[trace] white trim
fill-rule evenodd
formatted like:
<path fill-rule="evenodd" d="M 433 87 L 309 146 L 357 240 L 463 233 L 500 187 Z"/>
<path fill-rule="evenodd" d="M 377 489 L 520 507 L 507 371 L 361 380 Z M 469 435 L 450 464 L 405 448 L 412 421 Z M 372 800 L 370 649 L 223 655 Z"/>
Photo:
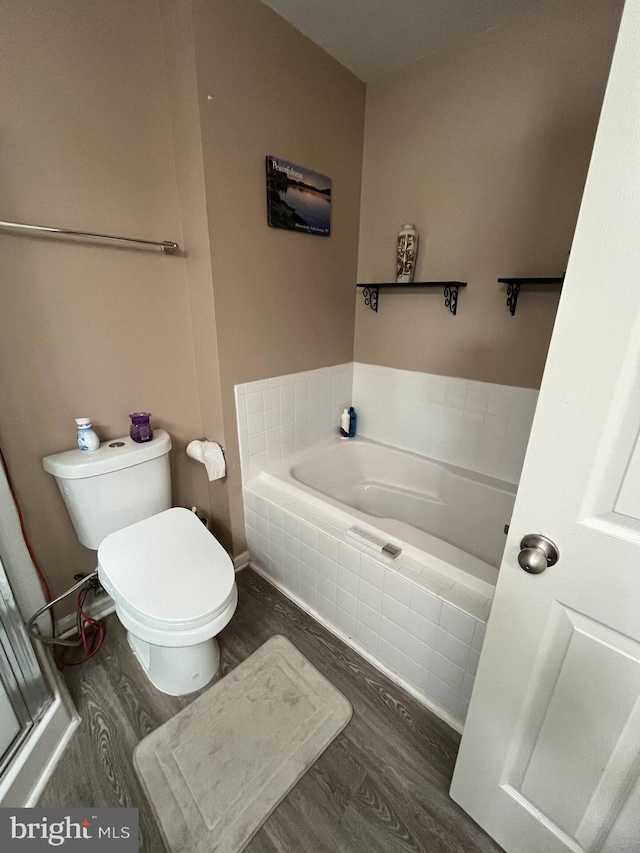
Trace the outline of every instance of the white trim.
<path fill-rule="evenodd" d="M 236 573 L 248 567 L 250 564 L 249 550 L 246 550 L 241 553 L 235 557 L 233 559 L 234 568 Z"/>
<path fill-rule="evenodd" d="M 250 566 L 253 570 L 328 630 L 344 642 L 381 672 L 415 699 L 459 733 L 463 733 L 463 725 L 447 711 L 422 693 L 368 651 L 355 640 L 329 621 L 321 614 L 307 603 L 277 581 L 252 560 Z"/>
<path fill-rule="evenodd" d="M 54 695 L 53 701 L 43 716 L 36 724 L 6 771 L 0 784 L 0 807 L 31 807 L 35 805 L 80 722 L 80 718 L 74 706 L 65 683 L 52 661 L 50 652 L 37 645 L 36 650 L 43 674 Z"/>
<path fill-rule="evenodd" d="M 90 603 L 85 609 L 88 614 L 93 618 L 99 620 L 103 619 L 110 614 L 115 611 L 115 602 L 105 593 L 98 598 Z M 58 638 L 65 639 L 75 633 L 76 629 L 76 615 L 74 611 L 56 621 L 56 633 Z"/>

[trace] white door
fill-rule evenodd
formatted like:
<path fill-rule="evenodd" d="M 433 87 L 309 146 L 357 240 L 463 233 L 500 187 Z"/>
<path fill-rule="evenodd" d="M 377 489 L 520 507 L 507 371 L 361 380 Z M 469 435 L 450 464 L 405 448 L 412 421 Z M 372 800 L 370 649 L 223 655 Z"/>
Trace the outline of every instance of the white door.
<path fill-rule="evenodd" d="M 640 0 L 627 0 L 531 437 L 476 682 L 450 794 L 509 853 L 554 853 L 561 851 L 640 853 Z M 558 545 L 559 562 L 538 575 L 528 574 L 518 565 L 519 541 L 528 533 L 543 533 Z"/>

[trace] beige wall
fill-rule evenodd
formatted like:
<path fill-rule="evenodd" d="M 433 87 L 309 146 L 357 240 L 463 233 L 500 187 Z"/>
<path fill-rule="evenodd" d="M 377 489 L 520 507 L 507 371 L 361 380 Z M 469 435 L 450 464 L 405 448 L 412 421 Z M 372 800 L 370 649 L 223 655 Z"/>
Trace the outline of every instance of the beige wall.
<path fill-rule="evenodd" d="M 130 410 L 147 407 L 174 438 L 173 466 L 176 504 L 196 504 L 213 518 L 213 530 L 235 555 L 244 548 L 233 386 L 237 383 L 349 361 L 352 357 L 359 215 L 362 219 L 359 278 L 386 279 L 392 274 L 395 237 L 401 222 L 415 220 L 423 236 L 417 277 L 464 277 L 470 282 L 455 320 L 443 312 L 440 295 L 382 296 L 379 316 L 357 307 L 355 353 L 360 360 L 525 385 L 537 385 L 553 318 L 556 296 L 523 294 L 517 316 L 510 319 L 495 278 L 506 273 L 555 273 L 565 265 L 616 28 L 611 4 L 564 2 L 549 18 L 542 10 L 520 24 L 495 30 L 457 58 L 419 65 L 369 89 L 363 194 L 360 202 L 365 86 L 258 0 L 50 0 L 16 0 L 5 5 L 0 47 L 0 190 L 2 218 L 181 242 L 187 249 L 181 257 L 104 245 L 0 234 L 2 265 L 0 296 L 0 440 L 17 484 L 34 547 L 57 593 L 68 586 L 73 573 L 93 568 L 93 556 L 78 544 L 55 484 L 41 469 L 41 456 L 73 446 L 75 416 L 91 414 L 103 438 L 125 434 Z M 271 229 L 266 224 L 264 155 L 275 154 L 333 177 L 332 234 L 328 239 Z M 225 442 L 229 471 L 227 481 L 207 485 L 203 469 L 183 454 L 186 441 L 203 435 Z"/>
<path fill-rule="evenodd" d="M 381 293 L 377 316 L 358 299 L 356 313 L 355 359 L 363 362 L 535 388 L 539 386 L 558 301 L 558 288 L 522 291 L 514 318 L 507 312 L 505 288 L 497 284 L 497 277 L 526 275 L 553 276 L 565 271 L 622 6 L 621 0 L 561 0 L 539 4 L 530 14 L 479 37 L 473 46 L 438 61 L 420 62 L 367 88 L 358 281 L 394 281 L 395 238 L 402 223 L 414 222 L 421 236 L 415 280 L 465 280 L 469 285 L 460 295 L 457 317 L 450 316 L 443 306 L 442 292 Z"/>
<path fill-rule="evenodd" d="M 353 353 L 354 308 L 353 291 L 356 273 L 365 89 L 360 81 L 258 0 L 194 0 L 194 20 L 199 96 L 202 124 L 224 416 L 235 550 L 243 548 L 244 538 L 233 386 L 238 383 L 350 361 Z M 266 220 L 265 155 L 275 155 L 332 177 L 332 235 L 324 238 L 269 228 Z"/>
<path fill-rule="evenodd" d="M 187 264 L 183 258 L 163 256 L 160 252 L 0 233 L 2 264 L 0 295 L 0 440 L 17 485 L 36 552 L 57 593 L 69 586 L 74 573 L 94 569 L 94 556 L 77 541 L 53 479 L 42 470 L 41 457 L 74 446 L 74 416 L 90 415 L 103 439 L 127 433 L 129 411 L 148 408 L 156 426 L 166 428 L 174 438 L 172 458 L 176 503 L 209 509 L 209 496 L 202 469 L 183 455 L 185 443 L 203 432 Z M 109 3 L 81 0 L 21 0 L 3 5 L 3 25 L 0 31 L 1 131 L 0 195 L 4 219 L 158 239 L 185 240 L 181 222 L 162 35 L 156 0 L 113 0 Z M 209 367 L 216 371 L 214 347 Z"/>
<path fill-rule="evenodd" d="M 93 569 L 94 556 L 78 543 L 54 482 L 41 468 L 41 457 L 73 446 L 76 415 L 91 415 L 103 439 L 127 433 L 129 411 L 145 407 L 173 435 L 174 502 L 197 505 L 213 519 L 213 531 L 235 555 L 244 548 L 233 385 L 247 380 L 351 360 L 353 344 L 354 310 L 352 287 L 356 270 L 365 86 L 256 0 L 233 2 L 177 0 L 115 0 L 109 4 L 71 0 L 19 0 L 6 4 L 0 40 L 2 218 L 179 242 L 186 250 L 181 257 L 104 245 L 0 234 L 3 264 L 0 294 L 0 440 L 14 476 L 35 550 L 56 594 L 69 586 L 74 573 Z M 272 152 L 328 174 L 334 179 L 333 235 L 327 240 L 267 228 L 263 156 Z M 225 444 L 229 466 L 228 480 L 208 485 L 202 468 L 183 454 L 188 440 L 206 435 Z"/>
<path fill-rule="evenodd" d="M 225 446 L 215 305 L 212 274 L 211 244 L 209 234 L 203 155 L 191 9 L 191 0 L 159 0 L 164 36 L 164 50 L 169 89 L 171 124 L 174 143 L 179 206 L 182 219 L 184 251 L 191 322 L 191 332 L 195 361 L 195 370 L 201 420 L 201 431 L 194 437 L 215 440 Z M 230 479 L 208 482 L 200 465 L 193 473 L 208 489 L 209 504 L 207 508 L 212 531 L 229 551 L 233 551 L 228 490 Z M 196 463 L 188 461 L 192 469 Z"/>

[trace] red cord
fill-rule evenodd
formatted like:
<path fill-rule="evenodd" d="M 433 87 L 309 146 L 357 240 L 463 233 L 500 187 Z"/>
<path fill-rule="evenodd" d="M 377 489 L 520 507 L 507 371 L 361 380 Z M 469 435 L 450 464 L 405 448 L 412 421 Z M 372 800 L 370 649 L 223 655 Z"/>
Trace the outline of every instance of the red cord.
<path fill-rule="evenodd" d="M 89 590 L 85 589 L 80 592 L 77 598 L 76 604 L 77 610 L 80 615 L 80 636 L 83 653 L 82 659 L 75 661 L 71 661 L 66 658 L 71 647 L 64 648 L 60 657 L 61 668 L 69 666 L 77 666 L 87 661 L 95 655 L 99 650 L 104 642 L 105 634 L 104 626 L 99 621 L 92 618 L 84 609 L 84 600 Z"/>

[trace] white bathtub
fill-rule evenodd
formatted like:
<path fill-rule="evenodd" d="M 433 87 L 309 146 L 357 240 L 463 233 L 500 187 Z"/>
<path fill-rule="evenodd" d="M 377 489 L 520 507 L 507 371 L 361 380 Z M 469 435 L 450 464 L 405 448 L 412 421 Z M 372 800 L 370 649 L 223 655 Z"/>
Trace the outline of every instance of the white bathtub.
<path fill-rule="evenodd" d="M 287 488 L 290 494 L 330 509 L 343 520 L 349 517 L 358 525 L 382 534 L 411 556 L 428 559 L 431 565 L 455 580 L 490 595 L 495 585 L 505 540 L 504 527 L 509 523 L 515 498 L 515 487 L 510 484 L 369 440 L 357 438 L 334 442 L 302 457 L 285 462 L 263 475 L 266 481 Z"/>
<path fill-rule="evenodd" d="M 510 522 L 515 486 L 372 441 L 358 438 L 346 441 L 336 440 L 257 472 L 244 485 L 245 520 L 251 564 L 281 590 L 458 730 L 462 729 L 472 689 L 504 543 L 504 525 Z M 402 549 L 395 559 L 352 538 L 348 530 L 357 525 Z"/>

